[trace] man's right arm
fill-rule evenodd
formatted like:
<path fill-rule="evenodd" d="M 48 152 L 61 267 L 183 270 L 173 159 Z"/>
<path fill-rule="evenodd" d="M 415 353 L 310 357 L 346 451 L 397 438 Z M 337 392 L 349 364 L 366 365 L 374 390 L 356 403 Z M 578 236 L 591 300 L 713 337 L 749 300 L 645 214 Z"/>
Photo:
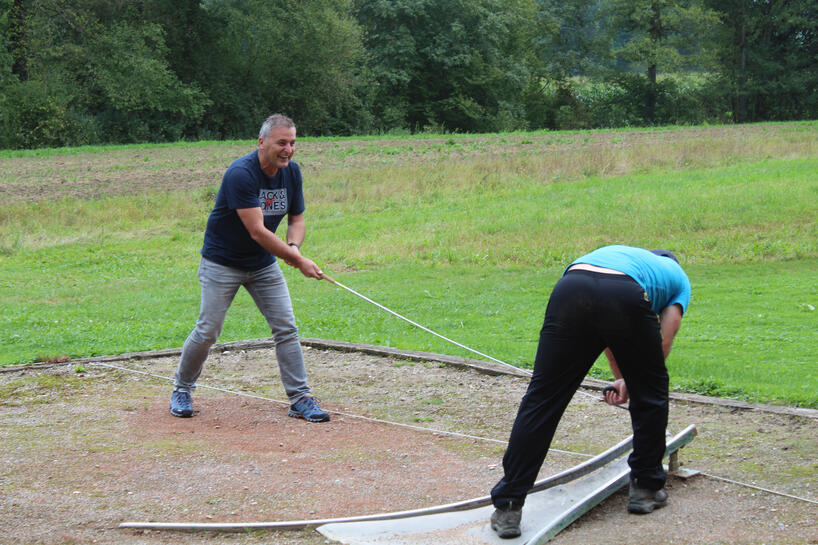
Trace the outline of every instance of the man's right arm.
<path fill-rule="evenodd" d="M 614 391 L 608 390 L 604 395 L 605 401 L 611 405 L 619 405 L 627 402 L 629 398 L 627 387 L 612 351 L 606 347 L 604 352 L 608 360 L 611 371 L 614 376 L 615 380 L 612 384 Z"/>
<path fill-rule="evenodd" d="M 305 277 L 320 279 L 323 277 L 323 273 L 316 263 L 301 255 L 299 251 L 290 246 L 265 227 L 262 212 L 260 207 L 237 209 L 236 212 L 253 240 L 269 252 L 298 268 Z"/>
<path fill-rule="evenodd" d="M 677 304 L 673 304 L 662 310 L 660 314 L 660 329 L 662 337 L 662 346 L 664 358 L 667 359 L 674 339 L 680 328 L 682 317 L 682 310 L 681 306 Z M 627 402 L 629 396 L 626 384 L 622 376 L 615 358 L 610 348 L 606 348 L 605 353 L 615 380 L 612 385 L 615 390 L 606 392 L 605 397 L 606 402 L 612 405 L 621 404 Z"/>

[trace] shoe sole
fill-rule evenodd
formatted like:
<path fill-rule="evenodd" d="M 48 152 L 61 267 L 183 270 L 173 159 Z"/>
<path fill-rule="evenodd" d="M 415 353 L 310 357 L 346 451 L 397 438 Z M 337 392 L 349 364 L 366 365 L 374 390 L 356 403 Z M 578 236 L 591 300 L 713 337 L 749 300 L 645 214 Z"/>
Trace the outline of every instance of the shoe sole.
<path fill-rule="evenodd" d="M 491 523 L 491 528 L 497 533 L 498 537 L 505 539 L 518 537 L 521 535 L 521 531 L 518 529 L 509 529 L 501 530 L 495 525 Z"/>
<path fill-rule="evenodd" d="M 174 416 L 184 418 L 189 418 L 193 416 L 193 412 L 191 411 L 175 411 L 174 409 L 170 409 L 170 413 Z"/>
<path fill-rule="evenodd" d="M 329 421 L 331 417 L 328 415 L 324 418 L 308 418 L 299 413 L 290 410 L 287 415 L 294 418 L 299 418 L 304 419 L 309 422 L 317 423 Z"/>

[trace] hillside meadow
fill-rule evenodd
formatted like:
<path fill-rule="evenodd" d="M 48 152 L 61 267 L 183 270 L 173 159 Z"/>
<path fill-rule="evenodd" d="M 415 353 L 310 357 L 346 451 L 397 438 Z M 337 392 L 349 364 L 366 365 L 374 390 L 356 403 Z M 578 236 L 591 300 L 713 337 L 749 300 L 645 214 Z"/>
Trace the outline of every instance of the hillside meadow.
<path fill-rule="evenodd" d="M 818 344 L 818 122 L 790 123 L 641 130 L 414 136 L 299 140 L 295 159 L 304 171 L 308 234 L 303 251 L 340 282 L 443 335 L 513 365 L 530 368 L 549 292 L 569 261 L 600 245 L 618 243 L 675 250 L 693 284 L 693 300 L 668 363 L 674 389 L 763 402 L 818 407 L 818 359 L 813 352 Z M 198 313 L 197 265 L 204 226 L 224 169 L 233 159 L 254 149 L 253 140 L 0 152 L 0 364 L 5 365 L 181 346 Z M 302 336 L 366 343 L 470 357 L 475 355 L 411 326 L 328 283 L 309 280 L 285 266 Z M 242 291 L 227 316 L 221 341 L 266 337 L 270 334 L 248 295 Z M 591 373 L 605 379 L 606 367 L 600 360 Z"/>

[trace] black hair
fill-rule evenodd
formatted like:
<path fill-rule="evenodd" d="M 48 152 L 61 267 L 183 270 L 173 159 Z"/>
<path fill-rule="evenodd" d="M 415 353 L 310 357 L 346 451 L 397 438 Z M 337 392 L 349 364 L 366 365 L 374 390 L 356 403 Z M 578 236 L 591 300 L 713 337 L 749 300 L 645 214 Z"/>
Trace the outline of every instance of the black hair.
<path fill-rule="evenodd" d="M 677 263 L 679 263 L 679 262 L 676 256 L 671 252 L 667 250 L 661 249 L 654 249 L 656 250 L 651 250 L 650 249 L 651 253 L 664 257 L 667 257 L 671 259 Z"/>

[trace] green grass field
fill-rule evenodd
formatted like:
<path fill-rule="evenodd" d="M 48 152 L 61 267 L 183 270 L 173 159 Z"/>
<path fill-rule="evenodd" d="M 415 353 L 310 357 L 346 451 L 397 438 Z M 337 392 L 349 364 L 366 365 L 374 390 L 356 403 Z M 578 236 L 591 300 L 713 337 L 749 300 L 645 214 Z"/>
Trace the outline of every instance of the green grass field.
<path fill-rule="evenodd" d="M 550 133 L 374 139 L 308 139 L 295 155 L 305 173 L 308 232 L 304 252 L 339 281 L 431 329 L 482 352 L 518 366 L 530 367 L 549 292 L 569 260 L 602 244 L 619 243 L 676 250 L 693 283 L 693 300 L 668 363 L 673 388 L 750 400 L 818 407 L 818 326 L 818 123 L 800 123 L 643 131 Z M 78 357 L 180 346 L 194 324 L 198 308 L 197 266 L 204 225 L 221 174 L 231 159 L 253 148 L 253 142 L 56 150 L 36 153 L 0 153 L 0 257 L 0 365 L 16 364 L 67 356 Z M 302 335 L 473 357 L 470 353 L 395 318 L 332 284 L 308 280 L 285 266 Z M 266 337 L 270 332 L 245 292 L 230 309 L 221 341 Z M 607 372 L 601 360 L 592 372 L 603 378 Z M 196 170 L 186 186 L 180 172 Z"/>

